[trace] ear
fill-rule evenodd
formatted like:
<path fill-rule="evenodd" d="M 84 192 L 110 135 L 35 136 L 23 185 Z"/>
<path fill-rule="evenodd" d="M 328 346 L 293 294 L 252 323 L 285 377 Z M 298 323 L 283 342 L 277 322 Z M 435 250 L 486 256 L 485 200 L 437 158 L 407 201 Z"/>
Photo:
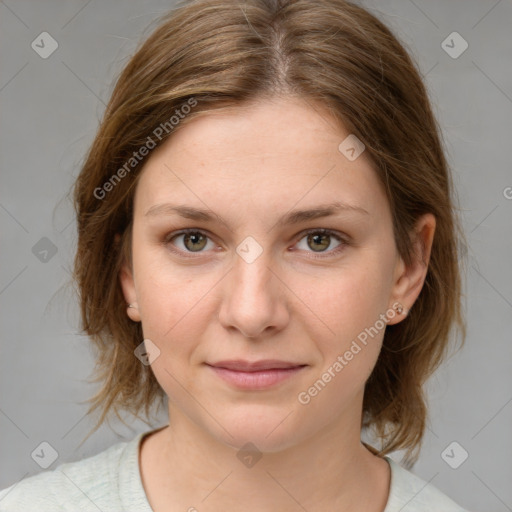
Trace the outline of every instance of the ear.
<path fill-rule="evenodd" d="M 124 256 L 119 275 L 119 279 L 126 303 L 131 305 L 133 307 L 127 307 L 127 314 L 132 321 L 136 322 L 140 322 L 141 320 L 140 314 L 138 308 L 137 297 L 133 274 L 131 266 Z M 120 241 L 120 236 L 116 234 L 116 243 Z"/>
<path fill-rule="evenodd" d="M 406 265 L 401 257 L 400 257 L 395 269 L 394 282 L 391 297 L 391 304 L 395 306 L 397 302 L 403 307 L 403 313 L 396 315 L 387 323 L 391 325 L 400 322 L 407 314 L 419 295 L 424 284 L 428 268 L 436 224 L 435 216 L 429 213 L 420 217 L 417 222 L 413 233 L 411 234 L 413 242 L 413 258 L 410 265 Z"/>

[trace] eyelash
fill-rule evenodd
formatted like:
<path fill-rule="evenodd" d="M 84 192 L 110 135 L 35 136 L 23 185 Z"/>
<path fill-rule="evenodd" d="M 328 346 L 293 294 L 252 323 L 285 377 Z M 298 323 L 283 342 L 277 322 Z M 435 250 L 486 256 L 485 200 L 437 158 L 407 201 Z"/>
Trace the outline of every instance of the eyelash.
<path fill-rule="evenodd" d="M 321 251 L 317 253 L 313 251 L 306 251 L 312 255 L 307 257 L 315 259 L 322 259 L 338 255 L 349 243 L 347 239 L 341 236 L 338 232 L 324 228 L 313 228 L 299 233 L 297 243 L 310 234 L 319 234 L 328 235 L 334 238 L 340 242 L 339 246 L 332 250 Z M 196 258 L 201 255 L 202 251 L 196 252 L 197 256 L 189 256 L 194 252 L 178 250 L 172 247 L 171 241 L 179 236 L 189 234 L 200 234 L 211 240 L 207 232 L 200 229 L 192 228 L 187 228 L 179 231 L 171 233 L 165 237 L 164 245 L 171 246 L 170 251 L 178 255 L 188 258 Z"/>

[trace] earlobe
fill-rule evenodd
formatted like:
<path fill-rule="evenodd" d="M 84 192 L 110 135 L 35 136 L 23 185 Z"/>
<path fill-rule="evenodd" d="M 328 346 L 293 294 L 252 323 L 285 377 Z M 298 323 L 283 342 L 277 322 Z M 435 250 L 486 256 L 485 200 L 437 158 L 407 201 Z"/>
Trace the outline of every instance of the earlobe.
<path fill-rule="evenodd" d="M 140 314 L 138 308 L 137 298 L 135 286 L 132 271 L 124 261 L 119 274 L 119 279 L 127 307 L 127 314 L 130 319 L 135 322 L 140 322 L 141 320 Z"/>
<path fill-rule="evenodd" d="M 123 259 L 118 276 L 118 277 L 126 303 L 126 309 L 128 317 L 135 322 L 140 322 L 141 320 L 140 314 L 138 309 L 137 296 L 132 267 L 131 263 L 128 265 L 127 245 L 125 245 L 130 243 L 131 237 L 126 238 L 126 233 L 124 238 L 118 233 L 115 234 L 115 243 L 118 250 L 123 252 Z"/>
<path fill-rule="evenodd" d="M 138 304 L 136 303 L 129 303 L 131 304 L 127 304 L 127 314 L 132 321 L 136 322 L 140 322 L 141 320 L 140 314 L 138 310 Z"/>
<path fill-rule="evenodd" d="M 424 284 L 428 269 L 436 224 L 435 217 L 429 213 L 420 217 L 417 222 L 412 237 L 413 245 L 413 259 L 407 266 L 401 257 L 397 268 L 398 270 L 393 289 L 391 306 L 396 311 L 394 304 L 400 304 L 403 309 L 402 313 L 397 315 L 387 323 L 392 324 L 397 323 L 404 319 L 419 295 Z"/>

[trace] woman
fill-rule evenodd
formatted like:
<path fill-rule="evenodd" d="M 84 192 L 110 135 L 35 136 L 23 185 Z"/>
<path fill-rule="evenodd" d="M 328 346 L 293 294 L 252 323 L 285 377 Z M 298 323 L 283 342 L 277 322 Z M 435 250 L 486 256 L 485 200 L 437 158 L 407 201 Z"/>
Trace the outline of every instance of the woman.
<path fill-rule="evenodd" d="M 382 23 L 361 8 L 345 1 L 197 0 L 174 9 L 136 53 L 121 74 L 75 188 L 79 238 L 75 266 L 84 329 L 98 349 L 98 379 L 104 384 L 88 411 L 102 410 L 97 428 L 111 412 L 127 410 L 136 414 L 161 400 L 168 408 L 169 426 L 146 432 L 83 461 L 65 464 L 20 482 L 0 493 L 0 510 L 205 511 L 289 511 L 416 512 L 423 511 L 464 512 L 452 500 L 389 458 L 387 453 L 404 448 L 406 467 L 416 460 L 428 416 L 421 386 L 443 360 L 454 325 L 462 331 L 457 245 L 460 235 L 453 209 L 452 187 L 437 128 L 422 80 L 403 47 Z M 380 449 L 361 441 L 362 428 L 381 440 Z"/>

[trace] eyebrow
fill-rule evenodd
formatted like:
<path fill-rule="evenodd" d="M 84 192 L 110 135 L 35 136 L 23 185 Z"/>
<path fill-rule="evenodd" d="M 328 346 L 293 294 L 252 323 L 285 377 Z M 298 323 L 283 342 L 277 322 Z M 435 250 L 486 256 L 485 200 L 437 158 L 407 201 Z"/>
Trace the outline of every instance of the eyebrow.
<path fill-rule="evenodd" d="M 359 206 L 336 201 L 332 203 L 319 205 L 310 209 L 294 210 L 284 215 L 277 221 L 276 225 L 280 226 L 297 224 L 309 220 L 331 216 L 343 212 L 350 212 L 369 215 L 368 211 Z M 146 217 L 154 217 L 162 215 L 170 215 L 177 214 L 185 218 L 197 221 L 211 222 L 215 220 L 228 227 L 227 222 L 219 215 L 210 210 L 192 207 L 184 205 L 177 205 L 170 203 L 164 203 L 152 206 L 144 215 Z"/>

